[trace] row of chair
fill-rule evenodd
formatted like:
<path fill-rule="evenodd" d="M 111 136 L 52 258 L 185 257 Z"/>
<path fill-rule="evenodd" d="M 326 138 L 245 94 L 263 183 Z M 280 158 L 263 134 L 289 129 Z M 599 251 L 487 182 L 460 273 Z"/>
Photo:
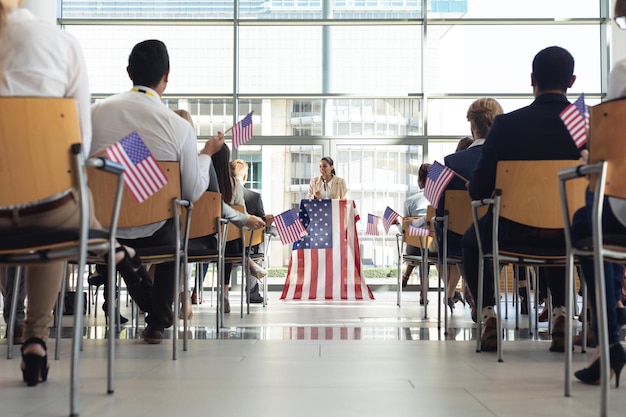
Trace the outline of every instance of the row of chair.
<path fill-rule="evenodd" d="M 79 358 L 83 329 L 83 276 L 87 264 L 105 263 L 115 265 L 116 229 L 137 226 L 173 219 L 176 229 L 176 240 L 171 245 L 136 249 L 145 264 L 156 264 L 166 262 L 176 262 L 175 286 L 176 300 L 181 276 L 188 292 L 187 262 L 217 263 L 219 275 L 225 261 L 241 264 L 246 274 L 250 273 L 247 261 L 251 253 L 246 249 L 263 239 L 263 230 L 252 231 L 235 227 L 222 217 L 222 199 L 219 193 L 206 192 L 199 201 L 192 203 L 181 198 L 179 162 L 158 162 L 168 178 L 167 184 L 140 205 L 123 186 L 123 167 L 104 158 L 85 158 L 81 149 L 81 138 L 75 100 L 67 98 L 35 98 L 1 97 L 0 103 L 0 206 L 16 206 L 50 197 L 75 187 L 80 205 L 80 227 L 71 230 L 54 228 L 10 229 L 0 230 L 0 265 L 14 265 L 18 267 L 17 278 L 21 276 L 19 268 L 25 265 L 61 260 L 75 263 L 78 274 L 74 315 L 70 386 L 70 415 L 79 415 Z M 115 345 L 115 332 L 110 330 L 108 340 L 107 393 L 113 393 Z M 193 238 L 217 234 L 217 249 L 208 249 L 200 245 L 193 245 Z M 8 356 L 11 357 L 17 294 L 15 290 L 13 298 L 8 330 L 9 345 Z M 225 254 L 225 242 L 231 239 L 241 239 L 242 254 Z M 108 300 L 115 300 L 115 268 L 109 268 L 108 285 Z M 90 230 L 88 224 L 90 210 L 94 210 L 96 218 L 108 231 Z M 220 275 L 218 286 L 222 299 L 217 306 L 217 328 L 222 326 L 223 279 Z M 173 320 L 173 359 L 177 358 L 178 320 Z M 183 349 L 187 351 L 188 317 L 184 315 L 184 338 Z M 57 359 L 61 316 L 57 313 Z M 109 304 L 109 317 L 115 317 L 115 302 Z M 174 304 L 174 317 L 178 317 L 179 302 Z M 63 284 L 60 293 L 61 301 L 65 288 Z M 90 205 L 89 189 L 94 197 Z M 101 257 L 101 253 L 108 253 L 106 260 Z M 243 284 L 241 312 L 243 317 Z"/>
<path fill-rule="evenodd" d="M 606 416 L 608 408 L 608 390 L 610 379 L 607 327 L 607 305 L 603 261 L 626 263 L 626 236 L 602 234 L 602 210 L 605 196 L 626 199 L 626 167 L 623 163 L 624 147 L 620 140 L 626 119 L 626 99 L 605 102 L 590 109 L 589 165 L 581 166 L 579 162 L 570 160 L 550 161 L 499 161 L 497 168 L 495 192 L 492 198 L 471 202 L 466 191 L 445 191 L 446 214 L 442 218 L 434 216 L 432 209 L 427 215 L 432 230 L 429 238 L 408 236 L 408 225 L 412 219 L 405 219 L 402 230 L 398 235 L 398 266 L 401 260 L 421 267 L 422 291 L 425 291 L 429 265 L 439 263 L 439 259 L 428 252 L 429 239 L 434 238 L 433 222 L 442 221 L 445 239 L 447 229 L 463 234 L 470 224 L 475 224 L 478 242 L 483 242 L 477 222 L 488 206 L 493 211 L 492 238 L 493 246 L 489 250 L 479 246 L 481 263 L 478 288 L 482 288 L 484 279 L 493 279 L 496 297 L 500 294 L 500 266 L 515 265 L 523 267 L 566 267 L 565 366 L 565 396 L 571 396 L 572 350 L 572 329 L 570 324 L 573 314 L 574 272 L 579 256 L 593 257 L 595 265 L 596 301 L 598 316 L 598 329 L 597 342 L 601 349 L 601 393 L 600 416 Z M 498 226 L 501 218 L 535 228 L 562 229 L 565 236 L 565 247 L 550 253 L 539 254 L 532 248 L 503 248 L 499 246 Z M 592 237 L 581 241 L 573 241 L 572 224 L 573 214 L 585 204 L 585 191 L 588 184 L 594 193 Z M 501 308 L 497 302 L 497 361 L 503 362 Z M 442 263 L 439 269 L 444 271 L 443 283 L 445 289 L 447 265 L 460 261 L 447 255 L 444 241 Z M 422 248 L 421 257 L 402 255 L 404 243 Z M 493 262 L 494 277 L 483 277 L 483 262 Z M 398 304 L 400 307 L 400 267 L 398 273 Z M 478 309 L 482 304 L 482 290 L 477 296 Z M 481 334 L 481 320 L 477 319 L 477 335 Z M 477 351 L 481 350 L 480 337 L 477 336 Z M 581 279 L 581 287 L 584 296 L 584 283 Z M 471 212 L 471 222 L 466 218 Z M 444 323 L 447 330 L 447 316 Z"/>

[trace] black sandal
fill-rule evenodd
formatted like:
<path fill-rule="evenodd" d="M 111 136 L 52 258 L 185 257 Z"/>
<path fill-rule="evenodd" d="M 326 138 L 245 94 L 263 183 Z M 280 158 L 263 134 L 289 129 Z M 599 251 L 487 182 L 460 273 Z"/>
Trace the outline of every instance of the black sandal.
<path fill-rule="evenodd" d="M 21 347 L 22 359 L 23 360 L 22 367 L 23 380 L 29 386 L 35 386 L 40 382 L 46 382 L 49 368 L 47 360 L 47 355 L 41 356 L 31 353 L 25 354 L 24 351 L 25 347 L 31 344 L 40 344 L 47 353 L 47 348 L 45 343 L 42 339 L 33 337 L 24 342 Z"/>

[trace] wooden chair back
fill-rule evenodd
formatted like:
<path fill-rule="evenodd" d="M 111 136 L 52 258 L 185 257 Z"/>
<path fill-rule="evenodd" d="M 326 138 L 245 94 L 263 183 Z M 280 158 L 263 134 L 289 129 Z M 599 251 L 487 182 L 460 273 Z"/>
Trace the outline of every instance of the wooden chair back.
<path fill-rule="evenodd" d="M 409 236 L 409 227 L 414 220 L 418 219 L 418 217 L 403 217 L 402 222 L 403 237 L 405 244 L 420 248 L 427 248 L 431 241 L 435 237 L 434 224 L 431 220 L 435 215 L 435 210 L 433 206 L 428 206 L 425 220 L 427 225 L 429 229 L 429 236 Z"/>
<path fill-rule="evenodd" d="M 590 136 L 588 141 L 589 157 L 589 163 L 596 163 L 602 161 L 608 161 L 605 188 L 605 195 L 626 199 L 626 165 L 625 161 L 626 141 L 626 98 L 604 102 L 590 108 Z M 590 188 L 592 192 L 595 188 L 595 174 L 591 177 Z"/>
<path fill-rule="evenodd" d="M 448 213 L 448 230 L 458 234 L 463 235 L 468 228 L 473 224 L 473 220 L 471 202 L 471 198 L 467 190 L 446 190 L 444 194 L 444 199 L 445 209 Z M 484 206 L 479 209 L 479 216 L 483 216 L 487 212 L 488 206 Z"/>
<path fill-rule="evenodd" d="M 528 160 L 524 161 L 499 161 L 497 166 L 496 183 L 496 190 L 501 190 L 501 198 L 500 217 L 535 228 L 561 229 L 564 227 L 559 188 L 558 172 L 563 169 L 579 165 L 579 160 Z M 568 202 L 572 214 L 585 204 L 585 189 L 588 182 L 583 178 L 568 182 L 567 187 Z"/>
<path fill-rule="evenodd" d="M 82 143 L 75 99 L 68 98 L 0 97 L 0 191 L 0 206 L 18 205 L 46 198 L 55 195 L 76 185 L 76 174 L 70 150 L 72 145 Z"/>
<path fill-rule="evenodd" d="M 264 228 L 262 229 L 252 230 L 246 229 L 243 237 L 244 243 L 247 248 L 263 243 L 264 237 Z M 226 242 L 241 238 L 241 232 L 242 232 L 240 228 L 231 223 L 228 227 L 228 232 L 226 238 Z M 242 205 L 231 205 L 232 208 L 245 214 L 245 207 Z"/>
<path fill-rule="evenodd" d="M 202 195 L 200 199 L 193 203 L 193 216 L 190 227 L 189 239 L 213 235 L 218 232 L 218 221 L 222 216 L 222 197 L 220 193 L 207 191 Z"/>
<path fill-rule="evenodd" d="M 125 188 L 122 200 L 118 228 L 123 228 L 140 226 L 167 220 L 175 216 L 173 200 L 181 198 L 181 190 L 179 162 L 158 161 L 159 165 L 163 170 L 168 180 L 167 184 L 157 192 L 141 203 L 137 202 L 130 192 Z M 95 213 L 96 217 L 104 227 L 108 227 L 111 220 L 111 209 L 115 186 L 114 179 L 94 169 L 88 171 L 88 183 L 93 196 Z"/>

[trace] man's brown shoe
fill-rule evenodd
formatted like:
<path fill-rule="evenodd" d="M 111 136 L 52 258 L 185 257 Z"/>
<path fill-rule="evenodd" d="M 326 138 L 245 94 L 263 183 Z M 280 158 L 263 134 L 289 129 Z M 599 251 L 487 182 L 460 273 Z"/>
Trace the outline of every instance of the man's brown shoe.
<path fill-rule="evenodd" d="M 550 346 L 549 351 L 554 352 L 564 352 L 565 324 L 565 315 L 559 315 L 553 318 L 552 341 Z"/>
<path fill-rule="evenodd" d="M 497 326 L 497 318 L 493 316 L 486 319 L 484 323 L 481 338 L 481 351 L 493 351 L 497 350 L 498 337 Z"/>
<path fill-rule="evenodd" d="M 163 336 L 163 332 L 159 330 L 153 329 L 149 328 L 151 327 L 147 327 L 143 330 L 142 334 L 142 338 L 143 338 L 145 343 L 150 344 L 160 344 L 162 341 Z"/>

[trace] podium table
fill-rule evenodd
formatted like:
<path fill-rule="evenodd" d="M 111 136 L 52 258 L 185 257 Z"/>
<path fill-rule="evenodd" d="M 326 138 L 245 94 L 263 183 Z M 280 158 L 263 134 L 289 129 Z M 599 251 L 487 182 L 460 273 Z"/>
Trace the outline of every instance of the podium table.
<path fill-rule="evenodd" d="M 359 218 L 354 201 L 347 199 L 335 199 L 311 200 L 305 199 L 300 202 L 299 218 L 309 234 L 294 244 L 283 291 L 280 299 L 285 300 L 374 300 L 373 293 L 367 285 L 364 277 L 356 228 L 356 222 Z"/>

